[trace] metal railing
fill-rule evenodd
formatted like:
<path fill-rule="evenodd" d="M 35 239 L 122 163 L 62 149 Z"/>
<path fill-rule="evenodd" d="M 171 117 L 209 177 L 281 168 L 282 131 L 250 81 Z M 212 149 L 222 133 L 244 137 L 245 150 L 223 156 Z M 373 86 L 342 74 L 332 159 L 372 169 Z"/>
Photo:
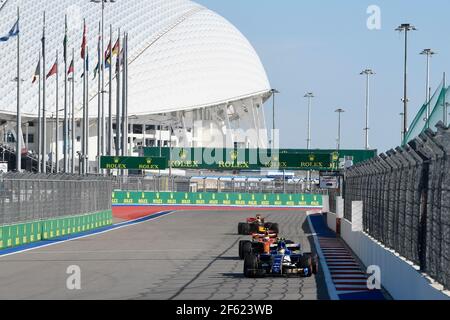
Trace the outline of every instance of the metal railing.
<path fill-rule="evenodd" d="M 438 132 L 427 130 L 414 140 L 404 147 L 392 150 L 376 158 L 352 167 L 346 174 L 346 182 L 344 195 L 345 201 L 345 218 L 351 221 L 352 217 L 351 207 L 352 201 L 363 201 L 364 205 L 363 214 L 363 222 L 365 232 L 416 264 L 425 272 L 449 289 L 450 285 L 450 130 L 441 123 L 437 125 Z"/>
<path fill-rule="evenodd" d="M 9 173 L 0 176 L 0 225 L 6 225 L 30 221 L 42 220 L 111 210 L 112 201 L 111 197 L 112 191 L 111 179 L 97 176 L 81 176 L 60 174 L 56 175 Z"/>
<path fill-rule="evenodd" d="M 255 193 L 278 194 L 295 194 L 304 193 L 327 194 L 327 191 L 321 190 L 314 187 L 309 190 L 306 189 L 306 183 L 297 182 L 269 181 L 241 178 L 221 180 L 204 178 L 205 179 L 173 176 L 155 176 L 144 177 L 120 176 L 113 179 L 113 190 L 132 191 L 161 192 L 203 192 L 226 193 Z"/>

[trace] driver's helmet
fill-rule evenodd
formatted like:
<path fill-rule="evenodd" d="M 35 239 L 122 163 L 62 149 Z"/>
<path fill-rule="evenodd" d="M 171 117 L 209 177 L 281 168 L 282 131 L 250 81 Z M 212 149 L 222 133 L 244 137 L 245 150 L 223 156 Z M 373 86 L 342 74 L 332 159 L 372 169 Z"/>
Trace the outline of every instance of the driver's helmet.
<path fill-rule="evenodd" d="M 261 215 L 257 214 L 259 215 L 256 215 L 256 221 L 260 223 L 261 221 L 262 223 L 262 219 Z"/>
<path fill-rule="evenodd" d="M 278 243 L 278 245 L 277 249 L 278 253 L 283 254 L 285 253 L 287 248 L 285 243 L 286 242 L 282 241 Z"/>

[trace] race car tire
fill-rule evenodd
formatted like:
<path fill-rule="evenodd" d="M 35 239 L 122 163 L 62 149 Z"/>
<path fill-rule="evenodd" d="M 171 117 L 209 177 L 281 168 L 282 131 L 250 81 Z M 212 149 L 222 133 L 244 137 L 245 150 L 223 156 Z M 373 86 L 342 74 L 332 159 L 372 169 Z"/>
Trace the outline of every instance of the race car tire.
<path fill-rule="evenodd" d="M 252 249 L 253 253 L 258 254 L 263 254 L 264 252 L 264 244 L 259 242 L 255 242 L 254 244 L 253 242 Z"/>
<path fill-rule="evenodd" d="M 258 257 L 255 255 L 250 254 L 245 257 L 244 264 L 244 276 L 248 278 L 254 278 L 261 277 L 263 274 L 263 270 L 260 269 Z"/>
<path fill-rule="evenodd" d="M 258 224 L 248 224 L 248 230 L 247 235 L 252 235 L 250 234 L 257 233 L 259 231 Z"/>
<path fill-rule="evenodd" d="M 305 254 L 300 258 L 300 262 L 299 263 L 301 268 L 308 268 L 309 271 L 307 275 L 305 276 L 310 277 L 311 277 L 313 273 L 313 266 L 312 259 L 310 254 Z"/>
<path fill-rule="evenodd" d="M 270 230 L 273 231 L 273 232 L 278 234 L 279 232 L 279 227 L 278 223 L 269 223 L 265 224 L 265 227 Z"/>
<path fill-rule="evenodd" d="M 248 255 L 251 255 L 253 251 L 252 248 L 252 242 L 250 241 L 242 241 L 240 257 L 242 259 L 246 259 L 244 258 Z"/>
<path fill-rule="evenodd" d="M 319 270 L 319 259 L 317 255 L 318 254 L 313 254 L 312 257 L 312 273 L 314 274 L 318 274 Z"/>
<path fill-rule="evenodd" d="M 247 223 L 244 223 L 242 227 L 242 235 L 249 235 L 251 234 L 250 230 L 251 232 L 250 228 L 251 230 L 251 225 Z"/>
<path fill-rule="evenodd" d="M 238 226 L 238 234 L 240 235 L 244 235 L 244 227 L 245 223 L 239 223 Z"/>

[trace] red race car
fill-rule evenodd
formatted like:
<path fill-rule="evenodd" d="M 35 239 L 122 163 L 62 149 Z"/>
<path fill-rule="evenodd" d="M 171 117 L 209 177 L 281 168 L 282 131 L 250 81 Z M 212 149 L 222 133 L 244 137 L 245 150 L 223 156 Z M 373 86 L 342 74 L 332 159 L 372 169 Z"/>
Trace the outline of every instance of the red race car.
<path fill-rule="evenodd" d="M 258 214 L 255 218 L 247 218 L 247 221 L 244 223 L 239 223 L 238 228 L 238 234 L 241 235 L 251 235 L 255 233 L 263 233 L 268 229 L 274 233 L 278 234 L 279 232 L 279 227 L 277 223 L 275 223 L 265 222 L 265 219 L 261 217 L 262 216 Z"/>

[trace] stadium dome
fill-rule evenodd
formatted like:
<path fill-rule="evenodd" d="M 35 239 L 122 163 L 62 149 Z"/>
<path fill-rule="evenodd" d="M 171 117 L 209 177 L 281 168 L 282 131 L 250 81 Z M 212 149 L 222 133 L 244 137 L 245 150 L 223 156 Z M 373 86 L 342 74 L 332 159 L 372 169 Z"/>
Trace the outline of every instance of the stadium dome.
<path fill-rule="evenodd" d="M 250 43 L 235 27 L 222 17 L 201 5 L 185 0 L 117 0 L 113 3 L 106 3 L 105 14 L 105 48 L 109 40 L 109 25 L 113 27 L 113 43 L 118 38 L 118 28 L 129 33 L 129 115 L 142 116 L 217 106 L 260 96 L 263 102 L 270 96 L 270 85 L 264 68 L 257 54 Z M 69 1 L 51 0 L 42 1 L 28 0 L 0 0 L 0 36 L 7 33 L 15 22 L 17 6 L 21 7 L 21 52 L 22 108 L 24 117 L 37 118 L 38 86 L 31 81 L 38 62 L 41 46 L 43 12 L 46 11 L 46 73 L 56 60 L 56 51 L 59 50 L 59 108 L 62 108 L 64 99 L 63 60 L 64 15 L 68 16 L 68 44 L 70 57 L 73 48 L 75 52 L 76 110 L 80 114 L 82 98 L 82 82 L 80 78 L 82 66 L 80 54 L 84 18 L 88 28 L 89 66 L 91 75 L 89 81 L 90 116 L 95 117 L 97 113 L 97 80 L 93 80 L 93 70 L 97 63 L 97 47 L 101 6 L 88 0 L 73 0 Z M 0 45 L 1 50 L 0 61 L 2 68 L 0 76 L 0 114 L 12 120 L 16 110 L 16 40 L 12 39 Z M 55 111 L 55 76 L 47 81 L 47 108 L 51 114 Z M 115 92 L 115 80 L 111 89 Z M 104 103 L 108 105 L 107 94 Z M 106 71 L 106 84 L 108 79 Z"/>

